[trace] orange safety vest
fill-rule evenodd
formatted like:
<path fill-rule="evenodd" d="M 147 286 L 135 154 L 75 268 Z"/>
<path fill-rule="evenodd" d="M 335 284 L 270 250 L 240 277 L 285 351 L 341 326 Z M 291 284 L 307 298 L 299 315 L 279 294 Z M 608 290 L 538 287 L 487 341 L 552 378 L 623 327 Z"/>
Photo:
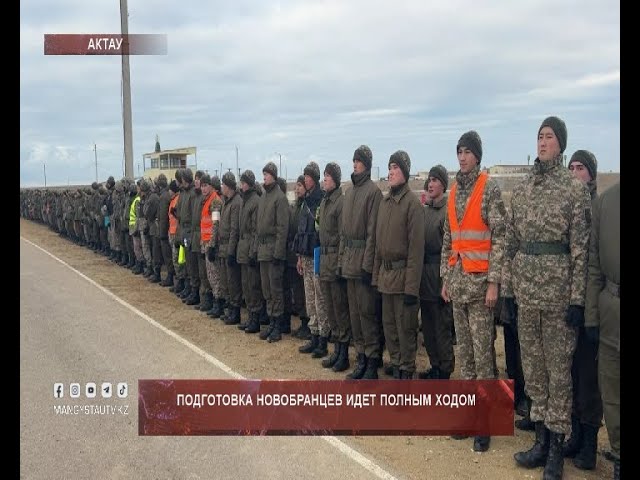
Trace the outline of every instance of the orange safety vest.
<path fill-rule="evenodd" d="M 215 191 L 213 191 L 205 201 L 201 213 L 200 227 L 201 233 L 201 242 L 208 242 L 211 240 L 213 231 L 213 221 L 212 216 L 209 212 L 210 203 L 215 199 L 220 197 Z"/>
<path fill-rule="evenodd" d="M 171 213 L 172 210 L 176 205 L 179 198 L 179 192 L 171 200 L 169 206 L 169 214 L 168 212 L 169 220 L 169 234 L 175 235 L 177 231 L 178 221 L 176 217 Z"/>
<path fill-rule="evenodd" d="M 451 254 L 448 263 L 450 267 L 456 264 L 458 257 L 461 258 L 463 270 L 468 273 L 487 273 L 489 268 L 489 256 L 491 248 L 491 232 L 488 226 L 482 221 L 481 209 L 483 192 L 488 176 L 486 172 L 481 172 L 470 197 L 460 225 L 458 224 L 456 212 L 456 183 L 452 188 L 449 196 L 447 208 L 452 242 Z"/>

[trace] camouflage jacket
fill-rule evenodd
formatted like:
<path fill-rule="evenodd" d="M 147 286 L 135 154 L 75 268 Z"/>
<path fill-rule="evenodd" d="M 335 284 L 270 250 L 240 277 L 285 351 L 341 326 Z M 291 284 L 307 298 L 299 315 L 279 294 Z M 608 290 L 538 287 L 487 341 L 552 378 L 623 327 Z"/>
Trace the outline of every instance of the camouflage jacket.
<path fill-rule="evenodd" d="M 533 170 L 513 190 L 511 201 L 511 213 L 506 232 L 505 262 L 503 276 L 503 293 L 505 297 L 514 296 L 518 304 L 540 308 L 567 308 L 569 304 L 582 306 L 585 302 L 588 246 L 591 218 L 590 196 L 587 188 L 566 169 L 562 167 L 562 156 L 551 162 L 535 160 Z M 549 242 L 567 244 L 569 253 L 536 255 L 524 253 L 521 249 L 530 242 Z"/>
<path fill-rule="evenodd" d="M 487 273 L 465 273 L 459 260 L 453 267 L 449 267 L 449 259 L 451 252 L 451 232 L 448 215 L 445 215 L 443 243 L 442 248 L 440 271 L 441 276 L 453 301 L 464 303 L 485 299 L 488 282 L 500 283 L 503 266 L 505 223 L 506 212 L 500 189 L 495 180 L 489 177 L 486 182 L 481 203 L 481 213 L 482 221 L 487 225 L 491 232 L 491 248 L 489 256 L 489 268 Z M 478 166 L 467 174 L 462 174 L 459 170 L 456 176 L 456 186 L 455 201 L 457 220 L 461 222 L 466 209 L 468 200 L 472 193 L 480 172 L 480 167 Z M 447 202 L 451 202 L 450 195 Z"/>

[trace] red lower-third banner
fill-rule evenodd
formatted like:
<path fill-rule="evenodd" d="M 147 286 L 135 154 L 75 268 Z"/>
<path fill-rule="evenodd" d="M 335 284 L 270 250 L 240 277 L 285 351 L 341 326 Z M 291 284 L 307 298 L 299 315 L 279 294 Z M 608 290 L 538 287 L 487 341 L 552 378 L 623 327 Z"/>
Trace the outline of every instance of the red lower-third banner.
<path fill-rule="evenodd" d="M 513 380 L 380 380 L 376 381 L 220 380 L 139 380 L 138 386 L 139 435 L 453 435 L 513 435 Z"/>

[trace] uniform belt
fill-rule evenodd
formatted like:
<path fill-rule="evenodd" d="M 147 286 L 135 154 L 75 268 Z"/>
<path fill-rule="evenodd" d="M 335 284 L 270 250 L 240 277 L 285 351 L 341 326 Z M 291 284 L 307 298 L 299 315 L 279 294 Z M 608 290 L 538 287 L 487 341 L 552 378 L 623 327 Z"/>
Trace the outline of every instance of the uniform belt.
<path fill-rule="evenodd" d="M 358 239 L 345 239 L 343 244 L 347 247 L 354 248 L 365 248 L 366 246 L 366 240 Z"/>
<path fill-rule="evenodd" d="M 322 254 L 334 253 L 337 253 L 338 251 L 338 247 L 332 246 L 322 247 L 321 245 L 320 250 Z"/>
<path fill-rule="evenodd" d="M 404 268 L 406 268 L 407 264 L 406 260 L 404 260 L 390 261 L 383 260 L 382 263 L 383 265 L 386 270 L 398 270 Z"/>
<path fill-rule="evenodd" d="M 620 285 L 608 279 L 606 279 L 606 289 L 614 296 L 619 298 L 620 296 Z"/>
<path fill-rule="evenodd" d="M 555 255 L 570 254 L 570 249 L 569 244 L 560 242 L 520 242 L 519 249 L 520 252 L 528 255 Z"/>
<path fill-rule="evenodd" d="M 423 264 L 440 264 L 441 262 L 441 254 L 437 253 L 439 254 L 425 254 L 424 257 Z"/>

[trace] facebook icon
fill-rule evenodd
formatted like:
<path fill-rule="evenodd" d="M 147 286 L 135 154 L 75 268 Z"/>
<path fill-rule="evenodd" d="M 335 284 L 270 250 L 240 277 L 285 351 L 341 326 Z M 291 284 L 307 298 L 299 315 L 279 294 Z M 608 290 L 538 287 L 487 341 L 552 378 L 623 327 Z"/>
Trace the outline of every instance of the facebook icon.
<path fill-rule="evenodd" d="M 57 398 L 62 398 L 64 395 L 64 388 L 62 383 L 54 383 L 54 397 Z"/>

